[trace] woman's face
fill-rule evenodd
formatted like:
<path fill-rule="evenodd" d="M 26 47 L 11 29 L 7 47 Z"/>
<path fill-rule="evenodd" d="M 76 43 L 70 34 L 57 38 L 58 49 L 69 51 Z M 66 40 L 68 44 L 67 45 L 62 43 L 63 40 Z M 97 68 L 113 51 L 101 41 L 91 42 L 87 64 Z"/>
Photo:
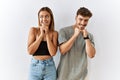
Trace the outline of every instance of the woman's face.
<path fill-rule="evenodd" d="M 49 13 L 46 11 L 41 11 L 39 14 L 40 25 L 42 25 L 49 26 L 51 21 L 51 17 Z"/>

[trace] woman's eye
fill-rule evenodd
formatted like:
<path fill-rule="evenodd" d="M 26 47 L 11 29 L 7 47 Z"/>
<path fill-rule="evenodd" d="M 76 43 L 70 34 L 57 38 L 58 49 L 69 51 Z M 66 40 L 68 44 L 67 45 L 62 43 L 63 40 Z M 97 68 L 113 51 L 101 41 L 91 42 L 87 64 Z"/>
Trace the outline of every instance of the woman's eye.
<path fill-rule="evenodd" d="M 40 18 L 43 18 L 43 16 L 40 16 Z"/>
<path fill-rule="evenodd" d="M 45 15 L 45 18 L 49 18 L 48 14 L 46 17 Z"/>
<path fill-rule="evenodd" d="M 49 19 L 50 16 L 46 15 L 47 16 L 40 16 L 40 19 L 46 18 L 44 19 Z"/>

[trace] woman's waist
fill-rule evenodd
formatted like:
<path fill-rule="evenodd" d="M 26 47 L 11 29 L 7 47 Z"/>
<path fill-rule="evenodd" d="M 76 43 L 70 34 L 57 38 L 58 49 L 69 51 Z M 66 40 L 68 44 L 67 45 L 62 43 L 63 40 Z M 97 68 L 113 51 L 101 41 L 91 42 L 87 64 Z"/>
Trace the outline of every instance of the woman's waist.
<path fill-rule="evenodd" d="M 39 56 L 36 57 L 35 55 L 34 58 L 33 56 L 31 62 L 33 66 L 33 64 L 36 65 L 42 65 L 40 66 L 45 65 L 54 65 L 54 62 L 53 57 L 45 57 L 44 55 L 44 59 L 42 56 L 42 58 Z"/>
<path fill-rule="evenodd" d="M 52 58 L 52 56 L 48 55 L 37 55 L 32 57 L 35 58 L 37 60 L 46 60 Z"/>

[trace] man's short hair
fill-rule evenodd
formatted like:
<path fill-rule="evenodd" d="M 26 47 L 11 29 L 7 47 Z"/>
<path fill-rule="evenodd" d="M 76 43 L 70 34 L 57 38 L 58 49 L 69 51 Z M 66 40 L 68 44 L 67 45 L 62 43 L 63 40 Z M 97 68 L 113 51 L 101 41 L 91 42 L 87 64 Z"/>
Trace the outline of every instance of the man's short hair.
<path fill-rule="evenodd" d="M 80 15 L 84 16 L 84 17 L 88 16 L 86 17 L 92 17 L 92 14 L 90 10 L 84 7 L 80 7 L 77 12 L 77 16 Z"/>

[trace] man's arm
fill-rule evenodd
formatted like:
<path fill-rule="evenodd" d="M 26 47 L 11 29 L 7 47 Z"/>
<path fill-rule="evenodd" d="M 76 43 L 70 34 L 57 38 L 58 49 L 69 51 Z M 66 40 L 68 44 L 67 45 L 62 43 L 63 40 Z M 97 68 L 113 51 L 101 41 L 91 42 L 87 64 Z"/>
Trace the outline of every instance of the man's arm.
<path fill-rule="evenodd" d="M 86 49 L 85 47 L 87 55 L 91 58 L 93 58 L 95 55 L 96 51 L 93 45 L 88 36 L 88 33 L 86 29 L 85 29 L 82 31 L 84 39 L 86 36 L 87 38 L 86 40 L 85 38 L 86 45 Z"/>
<path fill-rule="evenodd" d="M 86 52 L 89 57 L 92 58 L 95 56 L 96 51 L 90 40 L 91 39 L 85 39 L 86 45 Z"/>
<path fill-rule="evenodd" d="M 59 49 L 61 53 L 61 54 L 65 55 L 64 54 L 70 50 L 73 44 L 80 32 L 81 31 L 77 28 L 74 29 L 74 34 L 73 35 L 68 41 L 64 42 L 59 45 Z"/>

